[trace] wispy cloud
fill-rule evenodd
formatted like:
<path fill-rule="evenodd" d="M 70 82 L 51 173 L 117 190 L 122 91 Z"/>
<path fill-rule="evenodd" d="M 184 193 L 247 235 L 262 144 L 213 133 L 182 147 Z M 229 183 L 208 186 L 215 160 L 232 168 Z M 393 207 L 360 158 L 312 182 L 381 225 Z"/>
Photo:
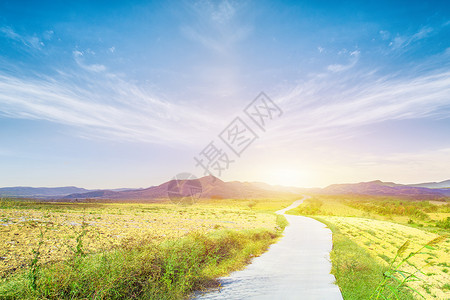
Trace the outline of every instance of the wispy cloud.
<path fill-rule="evenodd" d="M 361 126 L 389 120 L 424 118 L 430 117 L 437 118 L 448 116 L 450 109 L 448 98 L 450 94 L 450 72 L 446 70 L 440 70 L 429 74 L 418 75 L 414 77 L 408 76 L 399 77 L 389 76 L 381 77 L 373 73 L 355 73 L 344 76 L 336 74 L 321 74 L 302 84 L 292 88 L 290 92 L 275 97 L 286 112 L 283 122 L 285 128 L 279 133 L 287 138 L 311 136 L 317 137 L 332 136 L 337 132 L 343 133 L 345 128 L 353 129 Z"/>
<path fill-rule="evenodd" d="M 186 104 L 176 104 L 161 100 L 153 96 L 147 91 L 112 74 L 106 74 L 101 81 L 91 78 L 81 78 L 61 72 L 59 79 L 45 77 L 33 78 L 18 78 L 10 75 L 0 74 L 0 114 L 7 117 L 28 119 L 43 120 L 78 128 L 81 135 L 98 138 L 128 141 L 137 141 L 157 143 L 190 144 L 194 137 L 205 130 L 215 117 L 205 113 Z M 72 82 L 83 80 L 90 81 L 90 84 L 80 86 Z"/>
<path fill-rule="evenodd" d="M 80 51 L 76 50 L 74 52 L 73 50 L 73 55 L 76 62 L 80 67 L 86 70 L 94 72 L 102 72 L 106 70 L 106 68 L 104 65 L 98 64 L 86 64 L 83 57 L 84 55 L 84 53 Z"/>
<path fill-rule="evenodd" d="M 352 172 L 364 174 L 368 180 L 372 180 L 376 178 L 381 178 L 399 183 L 416 183 L 433 180 L 438 181 L 448 179 L 448 177 L 443 177 L 443 173 L 448 175 L 448 170 L 450 166 L 450 148 L 440 148 L 432 150 L 424 151 L 390 153 L 388 156 L 384 155 L 364 154 L 359 153 L 359 155 L 354 154 L 350 155 L 347 159 L 352 162 Z M 405 172 L 406 168 L 409 172 Z"/>
<path fill-rule="evenodd" d="M 424 39 L 428 37 L 432 34 L 434 30 L 432 27 L 426 26 L 420 29 L 415 33 L 411 35 L 398 35 L 392 39 L 392 40 L 389 44 L 394 50 L 396 49 L 400 49 L 405 48 L 416 41 Z M 386 31 L 382 31 L 382 37 L 386 37 L 388 36 Z"/>
<path fill-rule="evenodd" d="M 205 1 L 197 1 L 188 6 L 188 10 L 192 13 L 194 22 L 192 22 L 188 25 L 182 25 L 181 32 L 189 39 L 198 42 L 205 47 L 220 53 L 225 54 L 231 50 L 232 46 L 248 37 L 252 30 L 250 26 L 240 24 L 235 16 L 238 10 L 237 6 L 243 5 L 236 2 L 231 2 L 226 0 L 221 2 Z"/>
<path fill-rule="evenodd" d="M 342 72 L 350 69 L 354 67 L 357 63 L 359 59 L 360 55 L 360 51 L 356 50 L 350 53 L 350 58 L 349 63 L 344 65 L 340 64 L 336 64 L 330 65 L 327 67 L 328 70 L 332 72 Z"/>
<path fill-rule="evenodd" d="M 25 35 L 21 35 L 14 31 L 12 28 L 8 27 L 1 27 L 0 29 L 0 33 L 4 36 L 12 40 L 19 42 L 25 46 L 29 48 L 38 49 L 38 50 L 42 48 L 45 44 L 42 42 L 40 38 L 34 35 L 33 36 Z"/>

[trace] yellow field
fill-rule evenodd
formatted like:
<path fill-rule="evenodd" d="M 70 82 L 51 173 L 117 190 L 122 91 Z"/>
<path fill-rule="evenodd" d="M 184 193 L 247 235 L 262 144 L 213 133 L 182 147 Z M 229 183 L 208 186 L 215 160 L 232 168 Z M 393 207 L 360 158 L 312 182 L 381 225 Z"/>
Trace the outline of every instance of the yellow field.
<path fill-rule="evenodd" d="M 409 250 L 406 254 L 418 249 L 432 239 L 439 235 L 422 230 L 390 222 L 354 217 L 345 217 L 325 216 L 321 218 L 336 225 L 342 233 L 348 236 L 360 246 L 366 249 L 372 256 L 377 258 L 379 262 L 387 265 L 387 262 L 393 259 L 399 247 L 407 240 L 411 242 Z M 448 239 L 432 250 L 426 249 L 419 255 L 412 258 L 411 262 L 417 266 L 423 266 L 429 263 L 434 263 L 434 265 L 428 266 L 422 270 L 427 276 L 420 274 L 417 276 L 424 281 L 419 281 L 409 284 L 416 289 L 422 294 L 441 299 L 450 299 L 450 291 L 441 288 L 450 281 L 450 239 Z M 414 269 L 410 266 L 406 265 L 404 270 L 409 271 Z"/>
<path fill-rule="evenodd" d="M 83 250 L 89 252 L 110 249 L 116 245 L 137 241 L 161 241 L 165 239 L 181 237 L 193 231 L 204 232 L 225 228 L 238 230 L 256 228 L 274 229 L 276 225 L 276 218 L 273 214 L 263 213 L 245 206 L 248 201 L 242 201 L 239 206 L 233 205 L 234 201 L 223 201 L 224 205 L 207 202 L 190 206 L 180 206 L 172 204 L 59 204 L 14 206 L 0 209 L 0 277 L 5 277 L 17 270 L 29 265 L 33 256 L 33 250 L 40 249 L 40 262 L 45 263 L 53 261 L 63 260 L 73 255 L 77 244 L 77 237 L 81 237 Z M 42 245 L 38 248 L 40 241 Z"/>
<path fill-rule="evenodd" d="M 318 217 L 331 226 L 336 227 L 339 232 L 337 235 L 349 239 L 362 248 L 381 265 L 387 266 L 396 255 L 397 251 L 408 239 L 411 243 L 405 255 L 417 250 L 435 237 L 449 234 L 448 221 L 450 214 L 450 202 L 434 201 L 421 201 L 383 196 L 315 195 L 310 199 L 306 200 L 302 205 L 289 213 Z M 422 280 L 407 284 L 416 289 L 427 298 L 442 299 L 450 299 L 450 240 L 449 239 L 439 244 L 436 250 L 425 249 L 418 255 L 411 259 L 411 263 L 419 267 L 432 263 L 423 270 L 423 274 L 418 275 Z M 356 270 L 363 275 L 373 272 L 375 266 L 366 261 L 358 266 L 369 266 L 370 270 Z M 342 255 L 342 249 L 338 250 L 341 259 L 350 259 L 358 260 L 358 256 L 353 257 Z M 344 270 L 345 266 L 341 265 L 339 261 L 334 260 L 333 264 L 337 270 Z M 346 290 L 351 288 L 351 283 L 341 278 L 340 282 L 345 285 Z M 411 265 L 405 264 L 403 270 L 410 271 L 414 269 Z M 364 286 L 359 286 L 360 291 L 364 290 Z M 347 244 L 341 243 L 341 247 L 346 247 Z M 353 253 L 361 255 L 356 249 Z M 368 278 L 366 283 L 371 284 Z M 374 292 L 370 290 L 368 295 Z"/>

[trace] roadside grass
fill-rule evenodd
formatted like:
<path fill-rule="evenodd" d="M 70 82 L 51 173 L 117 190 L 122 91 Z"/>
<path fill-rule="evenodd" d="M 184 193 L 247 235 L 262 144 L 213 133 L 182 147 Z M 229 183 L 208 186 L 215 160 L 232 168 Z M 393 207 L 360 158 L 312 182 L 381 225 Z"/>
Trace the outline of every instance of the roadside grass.
<path fill-rule="evenodd" d="M 440 237 L 440 235 L 418 228 L 414 228 L 388 221 L 384 221 L 355 217 L 320 216 L 321 219 L 332 224 L 339 229 L 340 233 L 344 235 L 368 253 L 380 264 L 384 266 L 388 266 L 396 256 L 399 249 L 408 241 L 410 244 L 407 251 L 414 251 L 420 248 L 429 241 Z M 446 270 L 445 265 L 440 265 L 450 260 L 450 239 L 447 238 L 432 248 L 424 247 L 420 252 L 409 258 L 407 263 L 403 264 L 401 271 L 412 273 L 416 272 L 418 267 L 422 271 L 415 274 L 417 281 L 407 281 L 407 286 L 413 288 L 423 295 L 428 298 L 443 299 L 450 299 L 450 293 L 443 291 L 441 287 L 446 283 L 450 281 L 450 277 Z"/>
<path fill-rule="evenodd" d="M 216 206 L 236 208 L 247 210 L 250 210 L 258 212 L 264 212 L 271 213 L 286 207 L 292 204 L 292 202 L 302 197 L 300 195 L 295 197 L 266 198 L 254 199 L 199 199 L 197 204 L 207 206 L 218 207 Z"/>
<path fill-rule="evenodd" d="M 138 240 L 109 251 L 84 256 L 78 255 L 69 260 L 40 266 L 35 275 L 34 281 L 30 281 L 28 272 L 17 273 L 5 282 L 0 284 L 0 299 L 88 299 L 121 299 L 128 298 L 163 299 L 183 299 L 195 290 L 200 290 L 217 285 L 216 278 L 243 267 L 248 263 L 250 258 L 260 255 L 279 236 L 280 231 L 258 230 L 237 231 L 227 230 L 219 230 L 208 234 L 200 233 L 193 233 L 183 238 L 156 243 L 151 240 Z M 283 221 L 279 219 L 278 223 L 282 225 Z"/>
<path fill-rule="evenodd" d="M 202 200 L 193 205 L 183 206 L 170 203 L 71 203 L 40 202 L 12 199 L 0 199 L 0 241 L 0 279 L 0 283 L 13 274 L 31 266 L 35 254 L 32 250 L 39 250 L 40 263 L 52 263 L 69 259 L 77 250 L 81 233 L 84 253 L 95 253 L 110 250 L 129 242 L 129 239 L 150 239 L 155 242 L 161 242 L 170 239 L 178 239 L 192 232 L 206 233 L 227 229 L 234 230 L 261 229 L 274 230 L 278 226 L 275 214 L 259 209 L 269 207 L 283 208 L 285 200 L 259 199 L 254 206 L 249 207 L 250 200 L 224 199 L 210 201 Z"/>
<path fill-rule="evenodd" d="M 281 215 L 277 215 L 276 217 L 277 229 L 283 231 L 288 224 L 289 224 L 285 216 Z"/>
<path fill-rule="evenodd" d="M 376 196 L 344 195 L 314 195 L 312 198 L 305 200 L 304 204 L 291 211 L 291 213 L 305 215 L 339 216 L 352 217 L 361 217 L 379 220 L 384 220 L 422 229 L 439 234 L 445 234 L 449 232 L 450 208 L 450 201 L 436 201 L 414 200 L 396 197 Z"/>
<path fill-rule="evenodd" d="M 396 198 L 360 196 L 337 196 L 317 195 L 287 213 L 311 216 L 326 224 L 333 232 L 333 249 L 331 255 L 333 267 L 333 272 L 342 291 L 345 299 L 368 299 L 377 287 L 378 283 L 385 279 L 383 275 L 394 258 L 399 248 L 408 240 L 411 244 L 411 249 L 418 248 L 428 241 L 449 233 L 447 226 L 449 210 L 449 204 L 444 202 L 436 205 L 425 200 L 421 202 Z M 446 238 L 433 250 L 425 248 L 411 258 L 401 267 L 404 274 L 416 272 L 415 266 L 425 268 L 417 274 L 417 281 L 409 281 L 405 282 L 407 288 L 413 288 L 426 298 L 443 299 L 450 299 L 450 294 L 446 284 L 450 279 L 447 263 L 450 259 L 450 239 Z M 415 297 L 409 291 L 401 297 Z M 393 291 L 385 291 L 387 296 Z"/>
<path fill-rule="evenodd" d="M 378 286 L 379 282 L 383 280 L 383 273 L 387 270 L 386 266 L 381 264 L 375 259 L 363 248 L 350 239 L 347 235 L 341 233 L 338 227 L 322 218 L 316 217 L 317 220 L 327 225 L 333 231 L 333 248 L 330 254 L 332 265 L 332 269 L 331 273 L 336 276 L 336 283 L 340 288 L 344 299 L 349 300 L 369 299 Z M 406 291 L 399 296 L 399 299 L 415 299 L 409 292 Z"/>
<path fill-rule="evenodd" d="M 244 267 L 253 257 L 258 256 L 277 240 L 288 223 L 285 217 L 272 213 L 292 203 L 291 199 L 215 199 L 209 200 L 201 199 L 195 205 L 185 206 L 166 203 L 50 203 L 12 199 L 0 199 L 0 237 L 7 242 L 0 246 L 0 252 L 4 253 L 0 260 L 0 299 L 115 299 L 132 298 L 155 299 L 184 299 L 192 292 L 218 286 L 217 278 Z"/>

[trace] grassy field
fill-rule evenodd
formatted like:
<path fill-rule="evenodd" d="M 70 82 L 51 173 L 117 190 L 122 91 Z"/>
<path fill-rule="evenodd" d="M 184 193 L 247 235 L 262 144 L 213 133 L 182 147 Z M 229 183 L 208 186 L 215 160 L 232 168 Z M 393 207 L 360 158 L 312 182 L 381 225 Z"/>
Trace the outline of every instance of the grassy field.
<path fill-rule="evenodd" d="M 57 299 L 82 298 L 105 299 L 136 298 L 161 299 L 183 299 L 193 291 L 217 285 L 216 278 L 246 265 L 252 257 L 260 255 L 279 237 L 286 223 L 284 218 L 272 213 L 291 204 L 294 199 L 265 199 L 255 200 L 233 199 L 204 199 L 192 206 L 182 206 L 169 203 L 148 204 L 128 203 L 44 203 L 3 199 L 0 203 L 0 298 Z M 411 241 L 408 251 L 414 251 L 433 238 L 449 233 L 450 205 L 442 202 L 422 202 L 382 197 L 321 196 L 313 197 L 289 213 L 312 216 L 327 224 L 333 231 L 332 271 L 346 299 L 369 299 L 383 278 L 383 274 L 405 240 Z M 450 299 L 450 240 L 446 239 L 438 245 L 423 249 L 402 267 L 402 271 L 415 271 L 414 266 L 425 266 L 419 281 L 407 283 L 419 293 L 403 288 L 399 299 L 421 298 L 418 293 L 429 299 Z"/>
<path fill-rule="evenodd" d="M 283 217 L 276 216 L 272 212 L 290 204 L 292 199 L 276 200 L 238 200 L 234 199 L 202 200 L 192 206 L 181 206 L 168 203 L 155 204 L 101 203 L 41 203 L 3 199 L 0 203 L 0 272 L 1 276 L 0 296 L 14 298 L 107 298 L 142 297 L 176 299 L 186 296 L 190 291 L 210 285 L 215 278 L 245 265 L 251 257 L 261 254 L 271 243 L 275 242 L 286 222 Z M 101 294 L 93 294 L 97 290 Z"/>
<path fill-rule="evenodd" d="M 405 253 L 410 253 L 420 248 L 429 241 L 439 236 L 449 234 L 448 219 L 450 212 L 450 205 L 441 202 L 437 203 L 380 197 L 346 196 L 321 196 L 310 198 L 302 205 L 288 213 L 313 216 L 328 225 L 333 230 L 333 250 L 331 254 L 333 265 L 333 272 L 342 291 L 345 299 L 368 299 L 377 287 L 389 265 L 396 255 L 398 249 L 408 240 L 410 244 Z M 416 272 L 415 267 L 424 267 L 421 273 L 417 272 L 418 281 L 408 282 L 407 286 L 414 288 L 417 292 L 404 288 L 401 298 L 407 299 L 416 298 L 422 298 L 419 293 L 427 299 L 450 299 L 449 281 L 450 239 L 447 238 L 438 245 L 425 248 L 403 265 L 401 270 L 405 272 Z"/>

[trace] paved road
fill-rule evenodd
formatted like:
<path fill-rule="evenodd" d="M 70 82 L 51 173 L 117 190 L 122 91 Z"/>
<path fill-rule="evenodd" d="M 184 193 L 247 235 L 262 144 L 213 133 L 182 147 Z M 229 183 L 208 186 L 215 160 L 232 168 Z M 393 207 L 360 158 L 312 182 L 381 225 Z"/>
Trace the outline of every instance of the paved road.
<path fill-rule="evenodd" d="M 300 299 L 304 300 L 313 299 L 328 300 L 343 299 L 338 286 L 334 284 L 335 278 L 330 274 L 331 266 L 329 259 L 329 253 L 332 247 L 332 240 L 331 231 L 323 224 L 313 219 L 301 216 L 285 215 L 290 225 L 285 229 L 284 235 L 280 241 L 270 247 L 269 251 L 254 259 L 251 264 L 241 271 L 234 272 L 230 276 L 221 278 L 221 289 L 197 295 L 195 299 L 288 299 Z M 290 206 L 276 213 L 283 214 L 287 211 L 299 205 L 309 197 L 305 197 L 295 202 Z"/>

